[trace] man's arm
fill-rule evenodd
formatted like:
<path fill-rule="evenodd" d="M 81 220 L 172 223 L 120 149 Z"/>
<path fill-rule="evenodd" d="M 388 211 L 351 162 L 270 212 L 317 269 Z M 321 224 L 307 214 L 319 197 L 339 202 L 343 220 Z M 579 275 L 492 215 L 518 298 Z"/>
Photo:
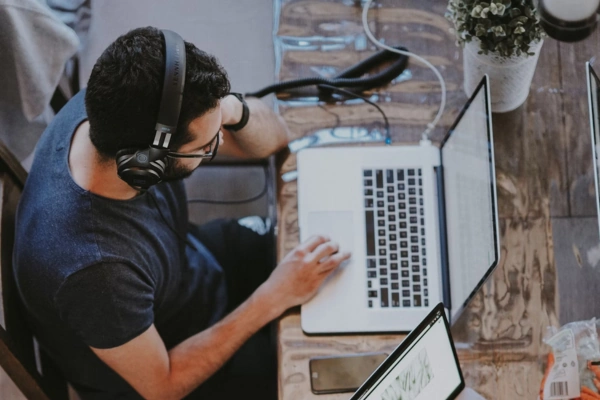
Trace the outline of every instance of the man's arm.
<path fill-rule="evenodd" d="M 223 128 L 223 145 L 219 150 L 219 154 L 241 158 L 265 158 L 280 150 L 288 144 L 290 137 L 288 129 L 282 118 L 258 98 L 245 98 L 250 112 L 250 117 L 245 127 L 235 133 Z M 220 103 L 223 117 L 222 125 L 233 125 L 242 119 L 242 104 L 235 96 L 229 95 L 222 99 Z"/>
<path fill-rule="evenodd" d="M 145 332 L 123 345 L 109 349 L 92 348 L 94 353 L 128 382 L 146 399 L 179 399 L 188 394 L 212 375 L 234 354 L 249 337 L 288 308 L 306 302 L 314 295 L 325 278 L 342 262 L 350 257 L 350 253 L 338 253 L 338 245 L 323 237 L 312 237 L 285 257 L 268 279 L 249 299 L 224 319 L 212 327 L 191 337 L 168 351 L 153 325 Z"/>

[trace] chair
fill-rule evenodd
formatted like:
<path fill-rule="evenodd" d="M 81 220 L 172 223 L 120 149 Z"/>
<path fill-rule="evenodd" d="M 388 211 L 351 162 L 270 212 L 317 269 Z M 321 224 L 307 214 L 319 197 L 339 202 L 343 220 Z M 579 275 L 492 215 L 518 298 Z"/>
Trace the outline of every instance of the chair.
<path fill-rule="evenodd" d="M 15 217 L 16 208 L 26 180 L 27 173 L 16 158 L 4 144 L 0 142 L 0 293 L 1 297 L 0 306 L 0 365 L 17 386 L 28 399 L 53 400 L 65 400 L 69 398 L 66 382 L 52 362 L 37 345 L 24 317 L 26 315 L 17 290 L 12 267 L 12 252 L 14 243 Z"/>

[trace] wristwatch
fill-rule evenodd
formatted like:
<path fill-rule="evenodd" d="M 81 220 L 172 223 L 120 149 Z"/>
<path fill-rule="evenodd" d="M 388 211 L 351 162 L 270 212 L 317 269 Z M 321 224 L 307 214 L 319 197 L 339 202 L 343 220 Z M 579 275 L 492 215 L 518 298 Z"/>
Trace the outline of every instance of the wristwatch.
<path fill-rule="evenodd" d="M 244 128 L 248 122 L 250 113 L 246 101 L 244 100 L 244 96 L 240 93 L 228 93 L 234 96 L 241 102 L 243 107 L 243 111 L 241 119 L 238 123 L 234 124 L 227 125 L 223 125 L 223 127 L 230 131 L 236 132 Z"/>

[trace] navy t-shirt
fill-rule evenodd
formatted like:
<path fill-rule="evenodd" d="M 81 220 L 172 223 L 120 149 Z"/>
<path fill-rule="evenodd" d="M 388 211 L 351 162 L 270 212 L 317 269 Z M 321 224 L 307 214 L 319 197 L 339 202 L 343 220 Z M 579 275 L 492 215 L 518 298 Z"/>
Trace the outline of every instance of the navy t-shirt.
<path fill-rule="evenodd" d="M 224 317 L 227 295 L 223 271 L 209 251 L 188 232 L 187 202 L 182 182 L 162 183 L 153 187 L 146 193 L 129 200 L 113 200 L 96 195 L 79 187 L 71 177 L 68 162 L 71 139 L 78 126 L 87 119 L 84 102 L 85 92 L 80 92 L 57 115 L 38 143 L 34 162 L 18 207 L 14 263 L 17 284 L 39 342 L 62 369 L 68 379 L 84 398 L 129 398 L 138 396 L 128 384 L 95 356 L 89 347 L 110 348 L 122 345 L 141 334 L 154 324 L 168 349 Z"/>

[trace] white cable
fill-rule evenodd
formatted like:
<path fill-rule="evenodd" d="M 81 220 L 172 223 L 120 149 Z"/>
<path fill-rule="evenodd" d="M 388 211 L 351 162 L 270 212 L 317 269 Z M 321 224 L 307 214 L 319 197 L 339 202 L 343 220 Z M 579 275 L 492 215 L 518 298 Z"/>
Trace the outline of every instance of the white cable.
<path fill-rule="evenodd" d="M 436 68 L 427 60 L 413 53 L 407 51 L 399 50 L 384 44 L 377 40 L 372 33 L 369 28 L 367 19 L 368 11 L 373 0 L 366 0 L 363 8 L 362 17 L 362 22 L 364 30 L 367 36 L 375 45 L 379 47 L 395 53 L 415 58 L 433 71 L 439 80 L 441 88 L 441 101 L 439 109 L 433 121 L 427 124 L 427 128 L 422 134 L 422 140 L 428 140 L 428 135 L 435 127 L 441 118 L 445 107 L 446 99 L 446 87 L 444 79 Z"/>

